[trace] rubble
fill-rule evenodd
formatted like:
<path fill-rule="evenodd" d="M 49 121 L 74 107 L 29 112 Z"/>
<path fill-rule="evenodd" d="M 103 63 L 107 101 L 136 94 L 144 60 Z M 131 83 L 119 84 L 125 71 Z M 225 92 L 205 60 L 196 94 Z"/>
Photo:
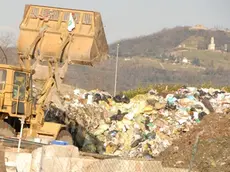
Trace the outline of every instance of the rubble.
<path fill-rule="evenodd" d="M 217 113 L 228 113 L 230 106 L 230 94 L 220 90 L 211 88 L 208 89 L 204 88 L 198 89 L 194 87 L 183 87 L 173 94 L 169 94 L 164 97 L 159 95 L 156 90 L 151 90 L 149 93 L 135 96 L 134 98 L 130 99 L 123 95 L 118 95 L 114 97 L 103 91 L 95 90 L 89 92 L 76 89 L 73 94 L 63 95 L 64 107 L 67 113 L 68 119 L 66 123 L 74 125 L 81 126 L 81 131 L 77 132 L 82 135 L 77 143 L 81 143 L 81 149 L 90 152 L 95 152 L 103 154 L 109 154 L 118 155 L 124 157 L 152 158 L 157 156 L 172 144 L 172 141 L 178 138 L 183 133 L 188 131 L 194 126 L 198 124 L 207 115 L 214 112 Z"/>
<path fill-rule="evenodd" d="M 230 167 L 230 147 L 229 143 L 230 139 L 230 119 L 229 114 L 222 114 L 218 115 L 214 113 L 204 117 L 204 118 L 198 126 L 194 127 L 188 132 L 182 134 L 179 139 L 174 140 L 172 145 L 159 155 L 155 160 L 161 161 L 163 165 L 169 167 L 182 168 L 188 168 L 192 160 L 192 156 L 194 156 L 193 163 L 193 171 L 205 171 L 214 172 L 218 171 L 225 172 L 229 171 Z M 197 150 L 195 154 L 193 154 L 194 150 L 194 146 L 196 142 L 197 136 L 199 133 L 203 133 L 199 137 L 199 141 L 197 145 Z"/>

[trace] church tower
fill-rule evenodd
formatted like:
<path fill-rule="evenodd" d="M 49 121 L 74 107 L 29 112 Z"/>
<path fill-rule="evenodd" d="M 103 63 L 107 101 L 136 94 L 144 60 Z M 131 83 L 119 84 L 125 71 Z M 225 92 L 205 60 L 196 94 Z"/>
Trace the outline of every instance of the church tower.
<path fill-rule="evenodd" d="M 211 37 L 211 39 L 210 43 L 208 47 L 208 50 L 215 50 L 215 46 L 214 37 Z"/>

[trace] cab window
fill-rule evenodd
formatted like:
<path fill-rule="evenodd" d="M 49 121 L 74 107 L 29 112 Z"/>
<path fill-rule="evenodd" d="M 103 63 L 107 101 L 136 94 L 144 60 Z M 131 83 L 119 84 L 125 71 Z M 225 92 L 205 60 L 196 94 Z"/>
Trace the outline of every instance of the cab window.
<path fill-rule="evenodd" d="M 13 99 L 15 99 L 19 98 L 20 101 L 23 101 L 25 99 L 26 83 L 26 74 L 21 72 L 15 72 L 14 74 L 14 78 L 13 93 Z"/>
<path fill-rule="evenodd" d="M 6 78 L 6 70 L 0 69 L 0 90 L 3 90 L 5 88 Z"/>

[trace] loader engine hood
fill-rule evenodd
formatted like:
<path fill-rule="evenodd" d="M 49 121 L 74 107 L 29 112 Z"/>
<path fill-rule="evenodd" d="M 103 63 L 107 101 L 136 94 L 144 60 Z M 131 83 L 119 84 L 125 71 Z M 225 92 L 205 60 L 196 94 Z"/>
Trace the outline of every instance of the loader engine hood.
<path fill-rule="evenodd" d="M 20 25 L 20 33 L 18 41 L 18 51 L 19 55 L 24 56 L 29 56 L 32 58 L 39 58 L 44 61 L 55 58 L 61 62 L 68 60 L 69 64 L 75 64 L 92 65 L 97 62 L 107 59 L 108 55 L 108 46 L 100 13 L 92 11 L 77 10 L 71 9 L 51 7 L 46 6 L 30 5 L 26 5 L 25 7 L 23 19 Z"/>

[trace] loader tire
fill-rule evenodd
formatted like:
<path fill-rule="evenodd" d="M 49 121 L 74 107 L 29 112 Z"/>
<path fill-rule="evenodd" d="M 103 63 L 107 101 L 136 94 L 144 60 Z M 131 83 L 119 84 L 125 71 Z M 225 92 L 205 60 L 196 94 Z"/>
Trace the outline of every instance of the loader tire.
<path fill-rule="evenodd" d="M 68 142 L 69 145 L 73 145 L 73 139 L 71 134 L 66 130 L 61 130 L 58 135 L 57 138 L 57 140 Z"/>
<path fill-rule="evenodd" d="M 12 126 L 7 123 L 3 121 L 0 121 L 0 136 L 7 137 L 15 137 L 16 135 L 15 131 Z"/>

